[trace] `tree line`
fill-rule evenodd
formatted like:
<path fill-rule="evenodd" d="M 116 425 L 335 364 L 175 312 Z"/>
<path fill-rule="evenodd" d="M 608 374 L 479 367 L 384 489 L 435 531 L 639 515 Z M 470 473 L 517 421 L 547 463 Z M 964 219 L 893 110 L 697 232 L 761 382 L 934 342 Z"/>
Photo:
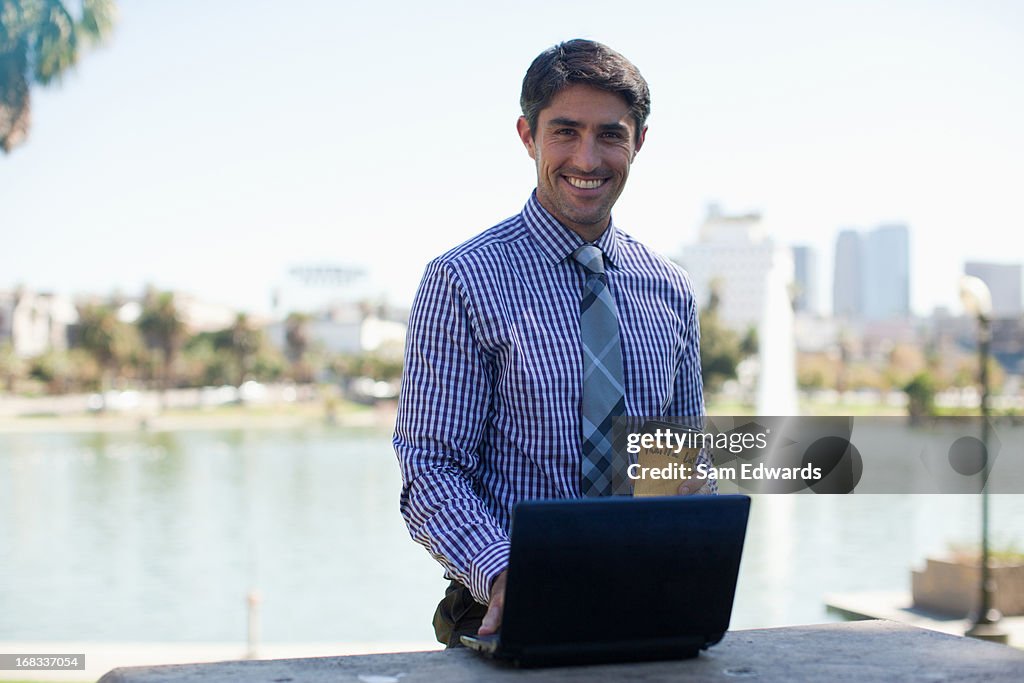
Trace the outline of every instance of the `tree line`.
<path fill-rule="evenodd" d="M 89 303 L 78 308 L 79 321 L 70 327 L 67 350 L 52 349 L 34 358 L 20 359 L 9 343 L 0 347 L 0 388 L 8 392 L 53 394 L 133 388 L 165 389 L 203 386 L 240 385 L 246 381 L 308 383 L 318 381 L 344 382 L 349 378 L 366 376 L 382 380 L 396 380 L 401 374 L 401 360 L 377 353 L 330 354 L 309 335 L 310 315 L 292 312 L 285 321 L 284 347 L 275 346 L 246 313 L 239 313 L 231 325 L 216 331 L 190 332 L 173 293 L 150 289 L 144 294 L 139 315 L 131 322 L 122 319 L 120 302 Z"/>

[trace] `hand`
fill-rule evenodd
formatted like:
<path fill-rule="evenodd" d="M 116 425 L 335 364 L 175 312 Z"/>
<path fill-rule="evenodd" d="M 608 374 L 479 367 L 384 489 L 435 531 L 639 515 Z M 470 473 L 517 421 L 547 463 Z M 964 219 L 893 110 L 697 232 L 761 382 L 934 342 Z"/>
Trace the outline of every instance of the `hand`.
<path fill-rule="evenodd" d="M 495 633 L 499 630 L 501 624 L 507 578 L 507 570 L 501 572 L 492 584 L 487 611 L 478 630 L 478 635 L 489 635 Z"/>
<path fill-rule="evenodd" d="M 695 476 L 681 482 L 677 490 L 677 495 L 684 495 L 707 494 L 711 492 L 708 481 L 706 476 L 700 477 Z"/>

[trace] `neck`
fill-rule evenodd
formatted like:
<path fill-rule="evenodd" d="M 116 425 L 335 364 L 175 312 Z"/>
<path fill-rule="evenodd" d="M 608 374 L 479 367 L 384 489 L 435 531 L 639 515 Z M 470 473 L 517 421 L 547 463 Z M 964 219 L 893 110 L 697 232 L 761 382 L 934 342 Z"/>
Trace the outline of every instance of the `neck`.
<path fill-rule="evenodd" d="M 611 222 L 606 220 L 600 228 L 595 225 L 582 225 L 560 221 L 569 229 L 581 237 L 586 242 L 591 243 L 595 242 L 602 236 Z"/>

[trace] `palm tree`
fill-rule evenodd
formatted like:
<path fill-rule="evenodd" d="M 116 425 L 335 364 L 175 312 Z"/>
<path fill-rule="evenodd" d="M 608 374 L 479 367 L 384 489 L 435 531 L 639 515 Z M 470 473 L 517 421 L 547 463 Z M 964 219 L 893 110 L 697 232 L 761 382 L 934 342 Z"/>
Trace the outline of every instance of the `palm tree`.
<path fill-rule="evenodd" d="M 235 357 L 238 374 L 238 383 L 239 387 L 245 381 L 250 369 L 252 359 L 259 351 L 262 345 L 262 331 L 254 327 L 245 313 L 238 313 L 234 324 L 228 330 L 229 348 Z"/>
<path fill-rule="evenodd" d="M 137 324 L 149 347 L 159 349 L 162 356 L 162 369 L 161 388 L 164 394 L 173 382 L 174 365 L 186 335 L 186 328 L 176 304 L 173 292 L 158 292 L 151 289 L 146 292 L 143 304 L 143 309 Z"/>
<path fill-rule="evenodd" d="M 107 389 L 113 384 L 113 380 L 119 377 L 120 371 L 138 348 L 138 334 L 127 324 L 119 320 L 115 309 L 109 306 L 95 305 L 86 305 L 80 310 L 78 328 L 78 345 L 92 355 L 101 369 L 101 389 Z"/>
<path fill-rule="evenodd" d="M 0 344 L 0 391 L 5 391 L 9 393 L 13 393 L 17 383 L 24 371 L 24 363 L 14 350 L 13 346 L 8 340 Z"/>
<path fill-rule="evenodd" d="M 100 41 L 110 34 L 116 9 L 113 0 L 80 0 L 80 16 L 74 17 L 62 0 L 0 0 L 0 148 L 7 154 L 27 137 L 30 124 L 30 84 L 46 86 L 58 81 L 63 74 L 77 63 L 85 47 Z"/>
<path fill-rule="evenodd" d="M 709 398 L 720 390 L 725 381 L 736 377 L 737 367 L 743 357 L 739 338 L 736 333 L 723 323 L 719 316 L 721 304 L 720 283 L 716 281 L 711 283 L 708 304 L 699 311 L 700 346 L 700 358 L 705 398 Z"/>
<path fill-rule="evenodd" d="M 293 378 L 297 382 L 311 382 L 313 373 L 307 359 L 311 341 L 309 328 L 311 317 L 307 314 L 294 312 L 289 314 L 285 322 L 285 336 L 286 356 L 291 365 Z"/>

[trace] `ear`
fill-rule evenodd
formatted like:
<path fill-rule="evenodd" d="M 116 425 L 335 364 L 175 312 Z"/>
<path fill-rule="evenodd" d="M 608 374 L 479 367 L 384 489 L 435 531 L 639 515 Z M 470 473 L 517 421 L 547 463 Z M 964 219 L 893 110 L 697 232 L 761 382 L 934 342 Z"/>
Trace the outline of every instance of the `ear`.
<path fill-rule="evenodd" d="M 649 127 L 645 125 L 641 130 L 638 135 L 634 150 L 634 156 L 639 152 L 645 140 L 646 134 Z"/>
<path fill-rule="evenodd" d="M 524 116 L 520 116 L 517 122 L 517 131 L 522 142 L 526 148 L 531 159 L 537 160 L 536 159 L 535 143 L 527 121 Z"/>

